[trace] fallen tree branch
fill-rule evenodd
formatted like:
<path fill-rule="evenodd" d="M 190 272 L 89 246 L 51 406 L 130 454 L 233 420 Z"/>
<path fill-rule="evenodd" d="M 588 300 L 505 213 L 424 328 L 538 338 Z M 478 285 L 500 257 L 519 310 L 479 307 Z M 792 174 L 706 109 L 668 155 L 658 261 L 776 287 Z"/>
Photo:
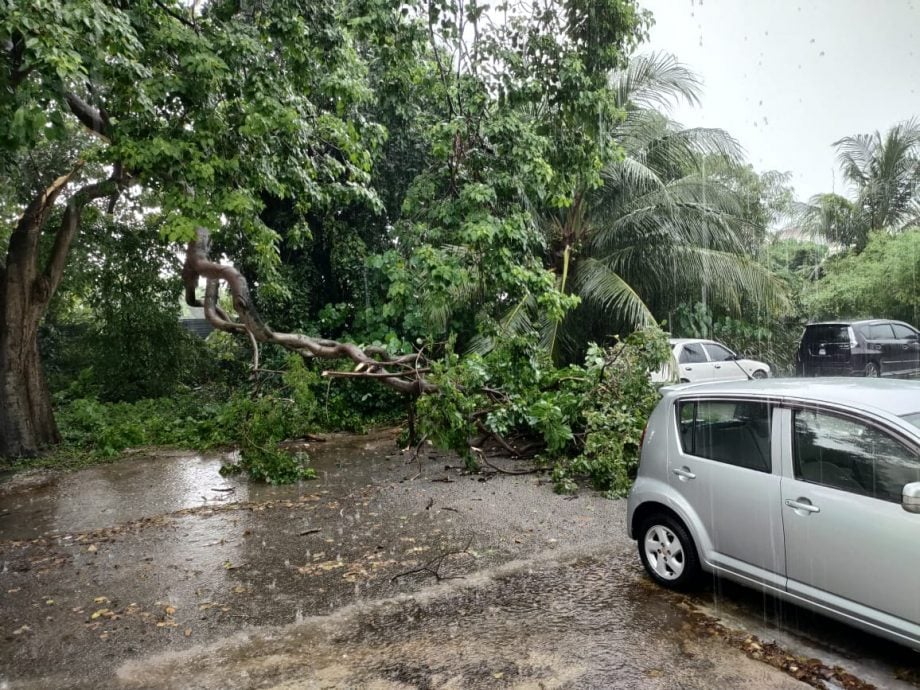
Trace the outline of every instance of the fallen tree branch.
<path fill-rule="evenodd" d="M 492 438 L 506 451 L 514 457 L 520 457 L 520 452 L 516 449 L 499 434 L 486 428 L 481 420 L 477 419 L 476 423 L 481 433 Z"/>
<path fill-rule="evenodd" d="M 512 476 L 534 474 L 544 472 L 545 468 L 533 468 L 525 470 L 507 470 L 497 466 L 488 460 L 480 448 L 472 448 L 477 454 L 480 461 L 498 473 Z"/>
<path fill-rule="evenodd" d="M 390 378 L 401 375 L 397 372 L 388 372 L 345 371 L 325 370 L 320 374 L 324 377 L 339 378 L 349 378 L 353 377 L 364 378 Z M 431 368 L 421 368 L 410 371 L 417 374 L 430 373 Z"/>
<path fill-rule="evenodd" d="M 426 380 L 423 375 L 428 369 L 420 352 L 393 357 L 380 347 L 362 348 L 356 345 L 299 334 L 273 331 L 261 318 L 253 304 L 246 279 L 235 267 L 212 261 L 209 256 L 209 236 L 206 229 L 198 228 L 195 239 L 189 242 L 182 274 L 186 295 L 186 302 L 191 306 L 204 307 L 205 317 L 215 329 L 235 333 L 248 333 L 254 342 L 275 344 L 308 357 L 327 359 L 351 359 L 357 366 L 353 374 L 376 379 L 400 392 L 414 396 L 437 391 L 437 387 Z M 232 321 L 217 305 L 220 281 L 228 286 L 239 322 Z M 207 279 L 204 304 L 197 299 L 196 291 L 200 276 Z"/>

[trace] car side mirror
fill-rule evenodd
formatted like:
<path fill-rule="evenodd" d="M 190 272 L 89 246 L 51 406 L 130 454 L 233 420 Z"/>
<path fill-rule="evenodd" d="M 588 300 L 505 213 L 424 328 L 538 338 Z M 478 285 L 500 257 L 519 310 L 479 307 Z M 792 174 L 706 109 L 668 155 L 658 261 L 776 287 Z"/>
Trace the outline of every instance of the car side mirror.
<path fill-rule="evenodd" d="M 905 511 L 920 514 L 920 482 L 913 482 L 905 485 L 902 490 L 902 506 Z"/>

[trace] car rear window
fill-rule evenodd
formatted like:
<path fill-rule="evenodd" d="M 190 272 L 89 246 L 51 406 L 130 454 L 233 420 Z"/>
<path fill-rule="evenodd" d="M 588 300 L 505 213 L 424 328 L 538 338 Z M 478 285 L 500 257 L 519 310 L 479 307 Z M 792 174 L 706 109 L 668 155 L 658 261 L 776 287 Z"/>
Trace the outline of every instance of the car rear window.
<path fill-rule="evenodd" d="M 828 343 L 849 342 L 849 334 L 847 325 L 829 324 L 807 326 L 804 338 L 806 342 L 823 342 Z"/>
<path fill-rule="evenodd" d="M 920 412 L 912 413 L 913 414 L 904 415 L 901 417 L 911 424 L 915 426 L 920 427 Z"/>

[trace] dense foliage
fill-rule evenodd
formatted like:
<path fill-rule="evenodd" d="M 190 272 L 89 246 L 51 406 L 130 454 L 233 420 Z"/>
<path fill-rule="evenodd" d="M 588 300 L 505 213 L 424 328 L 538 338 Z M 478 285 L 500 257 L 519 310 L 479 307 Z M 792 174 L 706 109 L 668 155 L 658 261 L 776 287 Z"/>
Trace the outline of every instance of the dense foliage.
<path fill-rule="evenodd" d="M 804 320 L 849 315 L 893 316 L 917 323 L 918 230 L 904 230 L 920 212 L 917 121 L 836 142 L 848 195 L 823 195 L 797 207 L 785 172 L 755 172 L 730 134 L 717 128 L 685 128 L 668 116 L 672 104 L 702 99 L 701 79 L 671 55 L 640 52 L 651 18 L 632 0 L 561 0 L 549 3 L 436 0 L 230 1 L 0 0 L 0 248 L 8 255 L 3 280 L 27 276 L 33 291 L 0 290 L 0 307 L 19 293 L 43 297 L 0 323 L 0 345 L 40 333 L 42 360 L 27 370 L 47 369 L 67 452 L 108 458 L 131 446 L 154 444 L 239 448 L 238 461 L 227 468 L 266 481 L 296 481 L 310 476 L 308 459 L 279 450 L 282 441 L 320 431 L 399 422 L 412 408 L 420 436 L 457 452 L 475 469 L 489 444 L 545 463 L 560 490 L 572 490 L 579 475 L 614 495 L 625 491 L 633 474 L 645 418 L 658 396 L 648 377 L 668 353 L 661 322 L 676 336 L 712 337 L 786 372 Z M 356 376 L 353 362 L 314 362 L 271 345 L 254 352 L 246 334 L 213 333 L 205 343 L 179 328 L 181 251 L 200 225 L 212 234 L 212 259 L 231 263 L 247 278 L 256 307 L 271 327 L 422 358 L 433 395 L 407 399 L 368 380 L 321 378 L 326 367 Z M 774 231 L 786 225 L 815 241 L 775 238 Z M 40 370 L 32 390 L 48 396 Z M 55 441 L 54 423 L 45 425 L 45 444 Z M 234 318 L 233 302 L 225 297 L 220 306 Z M 0 363 L 19 360 L 0 349 Z"/>
<path fill-rule="evenodd" d="M 920 229 L 911 229 L 895 235 L 884 232 L 871 233 L 862 253 L 837 255 L 827 260 L 822 267 L 824 275 L 805 296 L 805 307 L 810 316 L 817 319 L 840 318 L 896 318 L 916 325 L 920 323 L 920 292 L 917 287 L 920 276 Z"/>
<path fill-rule="evenodd" d="M 574 477 L 587 474 L 596 488 L 616 494 L 626 491 L 637 464 L 640 437 L 648 414 L 660 396 L 648 373 L 657 369 L 670 354 L 665 335 L 658 328 L 641 329 L 608 349 L 591 344 L 584 366 L 555 367 L 544 348 L 534 339 L 519 337 L 507 340 L 484 356 L 476 354 L 461 358 L 452 353 L 436 366 L 434 378 L 441 387 L 441 394 L 424 398 L 418 403 L 422 431 L 439 446 L 452 449 L 465 456 L 470 467 L 478 467 L 477 445 L 495 439 L 518 444 L 510 449 L 523 454 L 535 445 L 543 462 L 555 464 L 553 474 L 558 490 L 571 491 L 575 489 Z"/>

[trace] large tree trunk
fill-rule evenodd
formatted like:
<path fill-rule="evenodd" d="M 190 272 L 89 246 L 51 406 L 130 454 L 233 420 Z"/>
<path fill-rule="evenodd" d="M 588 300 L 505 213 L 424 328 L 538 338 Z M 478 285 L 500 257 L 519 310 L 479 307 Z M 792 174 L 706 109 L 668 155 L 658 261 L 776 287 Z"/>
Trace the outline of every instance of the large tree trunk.
<path fill-rule="evenodd" d="M 9 249 L 6 268 L 0 272 L 0 383 L 0 456 L 13 457 L 34 455 L 42 449 L 59 441 L 59 435 L 54 420 L 48 388 L 45 382 L 39 355 L 37 335 L 44 308 L 35 288 L 34 261 L 27 250 L 35 251 L 21 232 L 14 235 Z M 41 218 L 23 219 L 27 222 L 38 223 Z M 24 230 L 22 221 L 18 230 Z"/>
<path fill-rule="evenodd" d="M 61 280 L 70 246 L 78 230 L 83 207 L 92 200 L 109 194 L 116 188 L 114 179 L 86 185 L 72 195 L 64 207 L 60 224 L 55 232 L 53 245 L 42 270 L 39 266 L 39 238 L 58 197 L 79 169 L 79 165 L 72 172 L 57 179 L 27 207 L 10 237 L 5 266 L 0 269 L 0 457 L 32 456 L 60 440 L 53 414 L 50 395 L 40 358 L 38 346 L 38 329 L 49 302 Z"/>
<path fill-rule="evenodd" d="M 35 455 L 43 449 L 58 442 L 60 438 L 54 419 L 50 395 L 39 356 L 37 334 L 39 320 L 34 313 L 4 304 L 4 322 L 0 328 L 0 456 L 14 457 Z M 14 321 L 7 320 L 11 310 L 22 314 Z"/>

